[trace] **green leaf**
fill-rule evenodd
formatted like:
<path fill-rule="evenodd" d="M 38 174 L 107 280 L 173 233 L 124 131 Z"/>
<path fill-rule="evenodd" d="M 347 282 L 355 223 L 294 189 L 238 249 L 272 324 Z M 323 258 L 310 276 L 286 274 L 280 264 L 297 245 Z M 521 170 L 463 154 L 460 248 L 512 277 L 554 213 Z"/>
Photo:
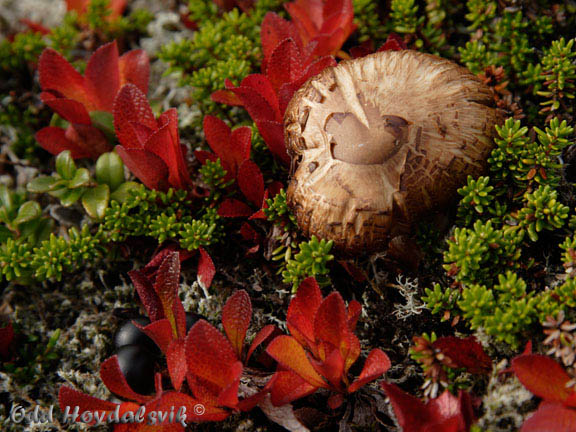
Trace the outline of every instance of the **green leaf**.
<path fill-rule="evenodd" d="M 82 204 L 89 216 L 95 219 L 101 219 L 103 216 L 108 206 L 110 195 L 110 190 L 107 184 L 103 184 L 87 190 L 85 194 L 82 197 Z"/>
<path fill-rule="evenodd" d="M 69 180 L 73 178 L 75 174 L 77 169 L 74 161 L 69 150 L 67 150 L 62 152 L 57 156 L 56 161 L 56 170 L 59 175 L 63 178 Z"/>
<path fill-rule="evenodd" d="M 4 225 L 0 225 L 0 243 L 5 243 L 8 238 L 12 238 L 13 237 L 13 233 L 5 226 Z"/>
<path fill-rule="evenodd" d="M 91 111 L 89 114 L 93 125 L 103 131 L 107 138 L 111 141 L 113 141 L 115 137 L 115 133 L 113 119 L 113 114 L 109 112 L 103 111 Z"/>
<path fill-rule="evenodd" d="M 44 193 L 53 190 L 56 185 L 56 179 L 52 177 L 48 176 L 42 176 L 34 179 L 27 184 L 27 191 L 34 193 Z"/>
<path fill-rule="evenodd" d="M 111 191 L 115 191 L 124 181 L 124 165 L 119 155 L 113 152 L 101 154 L 96 163 L 95 172 L 96 181 L 100 184 L 106 184 L 109 186 Z"/>
<path fill-rule="evenodd" d="M 119 188 L 114 191 L 110 196 L 111 200 L 117 201 L 121 203 L 125 201 L 130 195 L 130 191 L 135 190 L 142 188 L 141 184 L 131 181 L 120 184 Z"/>
<path fill-rule="evenodd" d="M 90 176 L 89 171 L 85 168 L 79 168 L 76 172 L 73 178 L 68 182 L 67 187 L 70 189 L 86 186 L 90 183 Z"/>
<path fill-rule="evenodd" d="M 22 223 L 30 221 L 37 218 L 41 216 L 42 210 L 39 204 L 35 201 L 28 201 L 23 204 L 19 208 L 17 216 L 12 222 L 14 225 L 18 225 Z"/>
<path fill-rule="evenodd" d="M 0 185 L 0 201 L 3 207 L 8 211 L 10 211 L 13 205 L 12 194 L 11 192 L 6 185 Z"/>
<path fill-rule="evenodd" d="M 74 189 L 61 189 L 52 193 L 52 195 L 60 199 L 62 205 L 66 207 L 70 206 L 76 202 L 83 194 L 87 190 L 84 188 L 78 188 Z"/>

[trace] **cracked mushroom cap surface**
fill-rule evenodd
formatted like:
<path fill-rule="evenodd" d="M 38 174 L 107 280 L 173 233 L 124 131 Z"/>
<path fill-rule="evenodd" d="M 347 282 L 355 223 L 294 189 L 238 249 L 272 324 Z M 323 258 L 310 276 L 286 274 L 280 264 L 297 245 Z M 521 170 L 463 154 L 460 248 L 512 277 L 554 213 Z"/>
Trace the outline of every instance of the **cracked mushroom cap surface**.
<path fill-rule="evenodd" d="M 312 78 L 296 92 L 287 109 L 284 121 L 286 144 L 292 159 L 292 174 L 287 193 L 288 200 L 305 235 L 334 240 L 336 248 L 348 252 L 373 251 L 385 248 L 393 237 L 408 233 L 413 222 L 425 217 L 430 210 L 448 204 L 469 175 L 476 176 L 483 172 L 487 158 L 493 146 L 494 126 L 503 122 L 502 114 L 495 106 L 491 90 L 468 70 L 449 60 L 412 50 L 382 52 L 354 60 L 344 61 Z"/>

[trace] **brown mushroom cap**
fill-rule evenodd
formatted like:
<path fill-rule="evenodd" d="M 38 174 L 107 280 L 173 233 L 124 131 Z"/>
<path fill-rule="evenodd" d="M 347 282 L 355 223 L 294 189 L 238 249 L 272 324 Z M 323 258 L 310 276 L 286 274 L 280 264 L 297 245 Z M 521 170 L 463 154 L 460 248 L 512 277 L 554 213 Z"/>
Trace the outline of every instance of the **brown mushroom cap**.
<path fill-rule="evenodd" d="M 338 66 L 329 68 L 311 79 L 295 94 L 287 109 L 284 124 L 287 147 L 293 161 L 293 175 L 287 192 L 288 200 L 305 235 L 332 239 L 337 247 L 348 252 L 371 251 L 384 248 L 392 237 L 406 233 L 413 222 L 435 207 L 447 204 L 469 175 L 476 176 L 482 172 L 493 145 L 494 125 L 502 123 L 502 113 L 494 107 L 492 91 L 466 69 L 446 59 L 411 50 L 381 52 L 359 59 L 341 62 Z"/>

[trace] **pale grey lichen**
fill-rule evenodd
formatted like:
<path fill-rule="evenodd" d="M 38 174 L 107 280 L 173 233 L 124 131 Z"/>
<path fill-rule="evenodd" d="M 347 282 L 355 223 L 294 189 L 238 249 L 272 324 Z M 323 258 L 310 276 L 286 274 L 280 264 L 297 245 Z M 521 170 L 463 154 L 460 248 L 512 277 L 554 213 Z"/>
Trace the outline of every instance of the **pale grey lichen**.
<path fill-rule="evenodd" d="M 504 382 L 500 373 L 508 367 L 508 360 L 503 360 L 495 367 L 488 384 L 486 395 L 482 398 L 483 403 L 484 415 L 479 419 L 478 424 L 483 430 L 488 430 L 492 432 L 506 432 L 519 429 L 527 416 L 534 407 L 530 403 L 534 396 L 524 387 L 516 377 L 512 375 Z"/>

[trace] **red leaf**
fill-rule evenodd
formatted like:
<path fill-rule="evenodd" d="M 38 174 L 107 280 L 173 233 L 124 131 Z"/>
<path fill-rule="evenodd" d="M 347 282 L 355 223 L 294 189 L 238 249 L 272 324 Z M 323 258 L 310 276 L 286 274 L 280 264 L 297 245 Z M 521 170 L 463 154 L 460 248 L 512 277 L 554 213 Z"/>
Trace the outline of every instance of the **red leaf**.
<path fill-rule="evenodd" d="M 251 356 L 258 346 L 265 342 L 277 329 L 274 325 L 267 325 L 260 330 L 254 338 L 251 344 L 246 357 L 245 363 L 247 364 L 251 357 Z"/>
<path fill-rule="evenodd" d="M 284 130 L 281 122 L 264 120 L 257 120 L 256 125 L 266 144 L 273 155 L 286 165 L 290 165 L 290 158 L 287 152 L 284 140 Z"/>
<path fill-rule="evenodd" d="M 179 391 L 186 376 L 187 370 L 185 351 L 185 341 L 182 337 L 181 339 L 172 340 L 166 351 L 166 359 L 169 373 L 173 387 Z"/>
<path fill-rule="evenodd" d="M 546 356 L 536 355 L 521 355 L 512 359 L 512 369 L 522 384 L 531 392 L 535 395 L 548 401 L 557 402 L 562 402 L 566 400 L 572 392 L 565 386 L 570 379 L 570 377 L 562 367 L 557 362 Z"/>
<path fill-rule="evenodd" d="M 76 159 L 90 157 L 90 154 L 79 145 L 66 137 L 64 129 L 56 127 L 45 127 L 36 133 L 35 138 L 43 149 L 54 155 L 56 155 L 65 150 L 69 150 L 73 159 Z"/>
<path fill-rule="evenodd" d="M 250 223 L 246 222 L 245 222 L 241 225 L 240 232 L 244 240 L 255 243 L 259 242 L 261 238 L 260 234 L 254 229 Z"/>
<path fill-rule="evenodd" d="M 66 138 L 76 143 L 88 152 L 91 158 L 96 159 L 104 152 L 112 151 L 112 147 L 103 132 L 99 129 L 91 125 L 75 124 L 70 124 L 65 131 Z"/>
<path fill-rule="evenodd" d="M 170 186 L 179 189 L 184 189 L 188 186 L 190 179 L 186 168 L 186 164 L 181 150 L 178 136 L 174 137 L 171 128 L 170 123 L 163 126 L 151 134 L 144 145 L 145 149 L 162 159 L 168 169 L 168 182 Z M 177 118 L 175 124 L 177 129 Z"/>
<path fill-rule="evenodd" d="M 263 176 L 258 165 L 247 158 L 239 167 L 237 179 L 239 186 L 242 192 L 247 199 L 256 206 L 260 208 L 263 202 L 264 188 L 264 181 Z"/>
<path fill-rule="evenodd" d="M 87 64 L 85 72 L 86 86 L 94 96 L 95 108 L 97 110 L 112 112 L 115 97 L 120 87 L 119 60 L 119 55 L 117 45 L 114 41 L 98 48 L 91 56 Z"/>
<path fill-rule="evenodd" d="M 362 311 L 362 306 L 358 301 L 353 300 L 348 303 L 347 316 L 348 326 L 351 332 L 355 330 L 357 323 Z"/>
<path fill-rule="evenodd" d="M 427 407 L 434 420 L 432 424 L 437 427 L 430 429 L 434 431 L 441 432 L 445 430 L 452 430 L 455 432 L 465 432 L 469 431 L 470 427 L 475 421 L 471 399 L 467 392 L 459 391 L 458 397 L 454 397 L 447 389 L 442 395 L 428 402 Z"/>
<path fill-rule="evenodd" d="M 300 35 L 305 44 L 309 42 L 314 36 L 318 30 L 322 26 L 323 18 L 323 0 L 298 0 L 291 3 L 288 3 L 284 5 Z"/>
<path fill-rule="evenodd" d="M 114 104 L 114 126 L 120 144 L 127 148 L 141 148 L 141 141 L 135 133 L 130 123 L 138 123 L 153 131 L 159 128 L 145 94 L 136 86 L 132 84 L 125 84 L 117 94 Z"/>
<path fill-rule="evenodd" d="M 404 392 L 397 385 L 382 382 L 381 385 L 389 399 L 398 423 L 403 431 L 418 432 L 425 432 L 424 426 L 432 423 L 429 411 L 423 402 L 422 403 L 419 399 Z"/>
<path fill-rule="evenodd" d="M 238 402 L 236 409 L 245 412 L 250 411 L 264 399 L 268 393 L 268 390 L 263 390 L 253 395 Z"/>
<path fill-rule="evenodd" d="M 278 102 L 272 86 L 266 77 L 257 74 L 257 79 L 251 75 L 243 80 L 241 86 L 234 88 L 228 88 L 238 96 L 246 110 L 254 121 L 267 120 L 281 122 L 282 117 L 278 107 Z M 268 87 L 270 91 L 264 91 L 261 89 Z M 256 81 L 260 87 L 254 88 Z"/>
<path fill-rule="evenodd" d="M 252 308 L 249 296 L 245 290 L 241 290 L 234 293 L 227 301 L 222 310 L 222 324 L 225 332 L 236 353 L 238 359 L 241 360 L 245 337 L 250 324 L 252 313 Z"/>
<path fill-rule="evenodd" d="M 294 337 L 284 335 L 276 338 L 268 345 L 266 352 L 277 361 L 280 365 L 293 371 L 303 379 L 313 386 L 318 387 L 327 387 L 326 383 L 316 371 L 308 358 L 304 349 Z"/>
<path fill-rule="evenodd" d="M 75 100 L 83 104 L 89 110 L 94 109 L 95 105 L 92 99 L 93 95 L 87 91 L 84 77 L 72 67 L 65 58 L 56 51 L 50 48 L 46 48 L 41 54 L 38 65 L 39 77 L 40 85 L 43 91 L 53 90 L 57 92 L 66 98 Z"/>
<path fill-rule="evenodd" d="M 117 355 L 113 355 L 102 363 L 100 369 L 100 376 L 102 381 L 111 392 L 124 398 L 134 400 L 141 403 L 151 399 L 151 396 L 142 395 L 134 392 L 128 384 L 120 368 Z"/>
<path fill-rule="evenodd" d="M 56 97 L 48 91 L 40 94 L 41 100 L 60 116 L 69 122 L 87 125 L 91 125 L 92 122 L 88 112 L 82 103 L 71 99 Z"/>
<path fill-rule="evenodd" d="M 128 169 L 146 186 L 151 189 L 160 190 L 164 190 L 168 189 L 168 185 L 167 181 L 168 175 L 168 169 L 165 163 L 157 156 L 145 150 L 131 148 L 127 148 L 121 145 L 116 145 L 115 150 L 121 158 Z"/>
<path fill-rule="evenodd" d="M 217 90 L 211 94 L 211 100 L 218 103 L 234 106 L 242 106 L 243 104 L 241 100 L 230 90 Z"/>
<path fill-rule="evenodd" d="M 222 217 L 228 217 L 232 218 L 239 217 L 247 217 L 252 215 L 253 211 L 248 205 L 238 200 L 234 199 L 227 199 L 223 201 L 218 209 L 218 215 Z"/>
<path fill-rule="evenodd" d="M 227 124 L 222 120 L 214 116 L 208 115 L 204 117 L 203 126 L 206 139 L 210 147 L 219 158 L 224 169 L 230 173 L 235 178 L 237 169 L 230 157 L 231 147 L 231 131 Z"/>
<path fill-rule="evenodd" d="M 230 382 L 226 388 L 219 394 L 218 401 L 218 406 L 224 406 L 232 408 L 236 408 L 238 404 L 238 392 L 240 381 L 242 375 L 243 369 L 242 361 L 238 361 L 231 366 L 230 373 L 231 375 Z"/>
<path fill-rule="evenodd" d="M 282 114 L 278 109 L 278 100 L 277 95 L 268 77 L 262 74 L 252 74 L 243 79 L 239 87 L 244 89 L 253 90 L 266 100 L 268 106 L 272 108 L 273 112 L 266 114 L 266 118 L 282 122 Z M 228 89 L 234 89 L 234 87 L 230 81 L 226 81 L 226 85 Z M 268 116 L 272 113 L 272 117 Z"/>
<path fill-rule="evenodd" d="M 402 37 L 394 33 L 390 33 L 387 38 L 386 42 L 376 51 L 378 52 L 390 50 L 394 51 L 398 51 L 403 50 L 408 48 Z"/>
<path fill-rule="evenodd" d="M 138 49 L 127 52 L 119 58 L 120 87 L 126 84 L 132 84 L 139 88 L 144 94 L 148 93 L 150 69 L 148 54 L 144 50 Z"/>
<path fill-rule="evenodd" d="M 334 410 L 340 407 L 344 401 L 344 395 L 340 393 L 334 393 L 333 395 L 332 393 L 328 399 L 327 403 L 330 408 Z"/>
<path fill-rule="evenodd" d="M 7 358 L 9 354 L 11 344 L 14 338 L 14 331 L 13 326 L 10 321 L 6 326 L 0 328 L 0 358 Z"/>
<path fill-rule="evenodd" d="M 194 422 L 221 421 L 227 418 L 231 412 L 213 406 L 205 405 L 202 406 L 203 410 L 202 414 L 199 414 L 198 407 L 199 401 L 184 393 L 170 391 L 163 393 L 160 398 L 152 402 L 146 403 L 146 412 L 162 410 L 169 413 L 174 406 L 175 412 L 181 407 L 185 407 L 187 418 L 186 423 Z M 154 432 L 158 429 L 151 426 L 150 432 Z M 169 415 L 165 422 L 170 423 Z M 162 429 L 163 432 L 167 429 Z M 175 426 L 178 424 L 172 424 Z"/>
<path fill-rule="evenodd" d="M 209 160 L 214 163 L 218 158 L 218 156 L 213 153 L 207 151 L 201 150 L 196 150 L 198 151 L 194 151 L 194 155 L 199 162 L 203 165 Z"/>
<path fill-rule="evenodd" d="M 198 277 L 199 283 L 203 285 L 206 288 L 210 287 L 214 276 L 216 272 L 214 264 L 210 256 L 204 249 L 200 247 L 199 250 L 200 256 L 198 266 Z"/>
<path fill-rule="evenodd" d="M 297 43 L 301 44 L 300 38 L 296 29 L 292 23 L 282 18 L 273 12 L 267 12 L 261 25 L 261 36 L 263 56 L 266 62 L 276 47 L 284 40 L 290 38 Z M 263 70 L 265 70 L 265 65 L 263 62 Z"/>
<path fill-rule="evenodd" d="M 233 365 L 238 361 L 238 359 L 230 342 L 216 329 L 204 320 L 200 320 L 190 329 L 186 338 L 186 355 L 189 373 L 205 380 L 219 387 L 220 391 L 224 389 L 235 379 L 232 372 Z"/>
<path fill-rule="evenodd" d="M 271 387 L 271 401 L 274 406 L 279 406 L 287 404 L 295 400 L 314 393 L 319 388 L 310 384 L 292 371 L 279 371 L 274 375 Z"/>
<path fill-rule="evenodd" d="M 545 431 L 564 432 L 572 432 L 576 430 L 576 410 L 566 407 L 559 403 L 546 402 L 542 402 L 537 411 L 530 416 L 522 425 L 521 432 L 541 432 Z"/>
<path fill-rule="evenodd" d="M 251 141 L 251 136 L 252 132 L 249 127 L 243 126 L 245 127 L 239 127 L 232 131 L 231 136 L 230 142 L 231 150 L 230 156 L 233 158 L 236 169 L 246 160 L 250 159 Z"/>
<path fill-rule="evenodd" d="M 322 295 L 319 286 L 314 278 L 310 277 L 302 281 L 295 296 L 291 301 L 287 313 L 287 327 L 290 332 L 301 344 L 311 346 L 315 345 L 314 320 L 316 313 L 322 302 Z"/>
<path fill-rule="evenodd" d="M 90 411 L 107 412 L 112 411 L 116 408 L 117 404 L 90 396 L 73 389 L 67 386 L 61 386 L 59 391 L 58 398 L 59 404 L 63 414 L 68 406 L 70 413 L 74 412 L 75 407 L 78 406 L 80 415 L 86 411 Z"/>
<path fill-rule="evenodd" d="M 485 374 L 490 372 L 492 368 L 492 362 L 490 358 L 484 351 L 482 347 L 473 336 L 463 339 L 451 336 L 446 337 L 441 337 L 432 344 L 433 347 L 439 350 L 450 359 L 454 363 L 456 368 L 466 368 L 470 373 L 477 374 Z"/>
<path fill-rule="evenodd" d="M 177 252 L 172 252 L 163 261 L 158 270 L 154 288 L 163 307 L 164 316 L 169 320 L 173 331 L 174 338 L 183 337 L 185 333 L 185 312 L 182 304 L 178 296 L 180 273 L 180 260 Z"/>
<path fill-rule="evenodd" d="M 368 383 L 382 376 L 391 366 L 390 360 L 385 353 L 378 349 L 373 349 L 369 354 L 365 362 L 364 367 L 358 378 L 349 386 L 348 390 L 349 394 L 354 392 Z"/>
<path fill-rule="evenodd" d="M 328 381 L 336 391 L 343 391 L 342 384 L 345 368 L 345 360 L 340 352 L 337 348 L 333 348 L 332 351 L 325 355 L 324 361 L 317 361 L 312 358 L 311 363 L 316 371 Z"/>
<path fill-rule="evenodd" d="M 302 55 L 293 39 L 284 39 L 272 52 L 266 65 L 266 75 L 275 90 L 278 91 L 283 84 L 295 81 L 303 74 L 303 66 L 301 60 Z"/>
<path fill-rule="evenodd" d="M 168 319 L 163 318 L 163 319 L 158 320 L 151 323 L 146 326 L 142 326 L 133 320 L 133 324 L 142 331 L 153 340 L 163 353 L 167 352 L 170 344 L 174 339 L 172 328 Z"/>
<path fill-rule="evenodd" d="M 146 311 L 148 316 L 152 322 L 162 319 L 164 315 L 161 302 L 155 290 L 152 282 L 146 276 L 142 270 L 132 270 L 128 274 L 134 285 L 141 301 Z"/>

